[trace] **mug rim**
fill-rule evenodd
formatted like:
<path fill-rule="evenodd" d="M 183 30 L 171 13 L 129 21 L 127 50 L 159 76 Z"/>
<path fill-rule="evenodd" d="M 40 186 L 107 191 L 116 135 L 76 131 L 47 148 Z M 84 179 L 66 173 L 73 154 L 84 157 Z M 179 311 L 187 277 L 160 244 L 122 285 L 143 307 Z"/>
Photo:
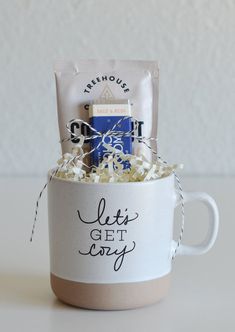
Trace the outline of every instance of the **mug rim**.
<path fill-rule="evenodd" d="M 171 179 L 173 176 L 174 178 L 174 173 L 170 173 L 172 174 L 163 177 L 151 180 L 145 181 L 127 182 L 101 182 L 97 183 L 91 182 L 92 183 L 88 182 L 75 181 L 71 179 L 67 179 L 56 177 L 57 176 L 52 177 L 52 180 L 61 181 L 67 183 L 72 183 L 76 185 L 78 184 L 81 185 L 103 185 L 101 186 L 110 185 L 133 185 L 137 186 L 136 185 L 150 184 L 165 181 Z M 54 168 L 53 168 L 48 171 L 48 176 L 50 176 L 52 175 L 52 171 L 56 169 Z"/>

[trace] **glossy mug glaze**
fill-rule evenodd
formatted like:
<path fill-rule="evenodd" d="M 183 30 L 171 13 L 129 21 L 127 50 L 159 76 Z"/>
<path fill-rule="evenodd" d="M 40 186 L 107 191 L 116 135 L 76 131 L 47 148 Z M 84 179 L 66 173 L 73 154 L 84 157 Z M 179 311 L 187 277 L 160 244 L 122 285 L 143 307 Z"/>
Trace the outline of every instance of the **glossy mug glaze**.
<path fill-rule="evenodd" d="M 147 182 L 125 183 L 83 183 L 60 179 L 54 177 L 48 185 L 48 201 L 51 279 L 51 286 L 56 296 L 62 301 L 75 306 L 93 309 L 104 309 L 108 310 L 133 308 L 153 303 L 165 297 L 169 288 L 172 258 L 177 243 L 173 240 L 173 229 L 174 209 L 179 203 L 179 196 L 175 186 L 174 174 L 167 177 Z M 205 193 L 184 193 L 184 201 L 200 200 L 205 203 L 210 212 L 208 233 L 202 243 L 196 246 L 181 245 L 177 251 L 177 255 L 196 255 L 205 253 L 213 246 L 218 232 L 218 209 L 213 199 Z"/>

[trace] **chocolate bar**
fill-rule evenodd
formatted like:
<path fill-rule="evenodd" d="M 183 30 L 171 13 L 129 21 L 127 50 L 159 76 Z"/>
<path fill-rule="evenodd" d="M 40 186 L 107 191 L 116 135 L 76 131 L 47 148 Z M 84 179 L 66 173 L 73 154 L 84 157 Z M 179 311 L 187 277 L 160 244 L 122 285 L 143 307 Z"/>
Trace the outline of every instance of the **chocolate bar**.
<path fill-rule="evenodd" d="M 130 104 L 128 100 L 122 101 L 108 101 L 108 103 L 95 103 L 89 106 L 89 113 L 90 123 L 92 127 L 103 134 L 112 129 L 117 122 L 121 120 L 117 126 L 112 130 L 123 132 L 123 133 L 131 131 L 131 109 Z M 132 143 L 131 136 L 123 137 L 119 137 L 110 135 L 105 138 L 104 142 L 126 154 L 132 154 Z M 98 147 L 97 149 L 94 150 L 91 155 L 91 159 L 92 165 L 97 165 L 102 161 L 104 157 L 109 155 L 111 153 L 101 144 L 99 147 L 98 146 L 102 139 L 101 137 L 96 137 L 91 142 L 91 149 Z M 128 163 L 124 163 L 124 168 L 126 168 L 130 165 Z"/>

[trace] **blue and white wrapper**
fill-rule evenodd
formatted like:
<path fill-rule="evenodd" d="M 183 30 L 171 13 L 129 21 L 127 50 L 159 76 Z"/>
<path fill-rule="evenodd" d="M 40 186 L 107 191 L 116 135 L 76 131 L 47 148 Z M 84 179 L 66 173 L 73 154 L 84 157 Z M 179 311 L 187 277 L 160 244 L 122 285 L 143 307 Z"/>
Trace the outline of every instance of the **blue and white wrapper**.
<path fill-rule="evenodd" d="M 120 123 L 115 129 L 116 132 L 131 132 L 132 127 L 131 118 L 131 108 L 128 100 L 121 102 L 97 103 L 91 105 L 89 111 L 90 122 L 91 126 L 101 133 L 106 133 L 114 127 L 116 123 Z M 94 138 L 91 142 L 91 149 L 98 146 L 100 148 L 94 149 L 91 155 L 91 164 L 97 166 L 102 161 L 104 157 L 108 157 L 110 154 L 110 149 L 107 149 L 106 144 L 114 148 L 122 153 L 127 154 L 132 154 L 132 136 L 106 136 L 103 143 L 107 143 L 105 144 L 100 144 L 102 138 L 98 137 Z M 128 162 L 124 162 L 124 168 L 128 168 L 130 166 Z"/>

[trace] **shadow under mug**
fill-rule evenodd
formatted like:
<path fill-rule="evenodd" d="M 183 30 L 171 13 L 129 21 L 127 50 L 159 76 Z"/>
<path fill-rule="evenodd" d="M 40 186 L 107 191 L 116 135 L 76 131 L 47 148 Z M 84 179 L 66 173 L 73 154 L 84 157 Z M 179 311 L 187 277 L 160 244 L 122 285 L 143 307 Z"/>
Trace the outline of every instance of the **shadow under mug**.
<path fill-rule="evenodd" d="M 51 286 L 56 296 L 64 302 L 76 306 L 93 309 L 104 309 L 108 310 L 134 308 L 156 302 L 166 296 L 169 287 L 172 258 L 177 243 L 173 240 L 173 229 L 174 209 L 180 203 L 178 192 L 175 188 L 174 174 L 164 178 L 146 182 L 126 183 L 84 183 L 61 179 L 53 177 L 48 186 L 48 206 L 51 274 Z M 217 236 L 219 220 L 217 207 L 215 202 L 208 194 L 199 192 L 183 193 L 184 201 L 198 200 L 204 203 L 209 211 L 209 224 L 206 238 L 199 244 L 195 246 L 180 245 L 176 252 L 177 255 L 192 255 L 205 254 L 213 245 Z"/>

